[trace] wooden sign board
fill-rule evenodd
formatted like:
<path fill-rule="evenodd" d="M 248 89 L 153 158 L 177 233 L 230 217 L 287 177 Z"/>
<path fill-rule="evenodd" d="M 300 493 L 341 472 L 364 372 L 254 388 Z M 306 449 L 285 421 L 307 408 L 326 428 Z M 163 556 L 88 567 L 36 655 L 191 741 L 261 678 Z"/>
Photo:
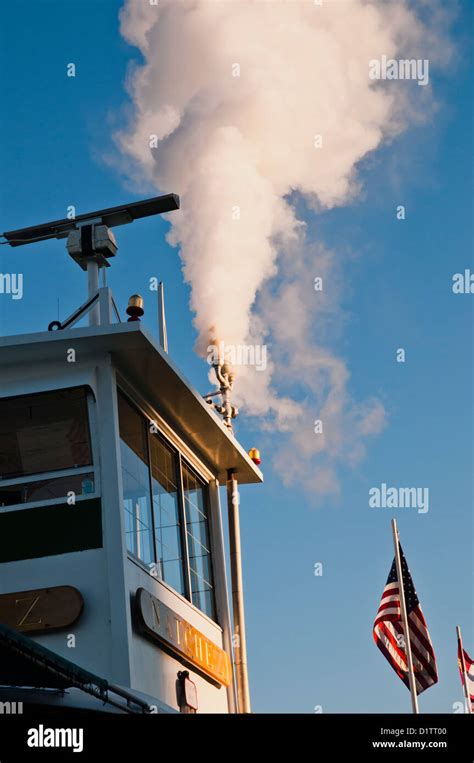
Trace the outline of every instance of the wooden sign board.
<path fill-rule="evenodd" d="M 181 657 L 220 684 L 230 686 L 232 682 L 232 667 L 229 655 L 189 623 L 143 588 L 139 588 L 136 593 L 136 602 L 141 630 L 154 640 L 163 643 Z"/>
<path fill-rule="evenodd" d="M 84 603 L 81 593 L 75 588 L 71 586 L 54 587 L 22 591 L 0 595 L 0 622 L 9 626 L 23 633 L 41 633 L 58 630 L 72 625 L 78 619 L 82 612 Z"/>

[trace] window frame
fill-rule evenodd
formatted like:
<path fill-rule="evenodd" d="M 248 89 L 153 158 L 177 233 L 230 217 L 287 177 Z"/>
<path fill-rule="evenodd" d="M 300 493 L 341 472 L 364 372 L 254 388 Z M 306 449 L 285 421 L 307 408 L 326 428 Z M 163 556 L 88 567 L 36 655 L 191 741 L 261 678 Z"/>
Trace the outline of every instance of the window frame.
<path fill-rule="evenodd" d="M 155 512 L 153 496 L 150 437 L 157 437 L 172 451 L 175 461 L 177 477 L 179 521 L 182 558 L 182 571 L 184 583 L 184 593 L 180 592 L 157 574 L 152 573 L 147 564 L 126 547 L 126 552 L 129 559 L 136 564 L 154 579 L 165 585 L 170 591 L 179 596 L 213 624 L 218 625 L 218 616 L 215 575 L 212 506 L 210 491 L 210 482 L 212 478 L 199 469 L 189 456 L 193 455 L 187 446 L 173 433 L 173 438 L 168 435 L 172 430 L 150 407 L 142 403 L 135 393 L 121 380 L 117 379 L 117 395 L 121 395 L 142 418 L 146 430 L 149 488 L 151 499 L 151 517 L 153 534 L 154 564 L 159 564 L 155 532 Z M 210 615 L 195 604 L 192 597 L 191 567 L 189 554 L 188 531 L 186 516 L 183 474 L 183 464 L 194 474 L 203 489 L 203 497 L 206 508 L 206 515 L 208 526 L 210 566 L 212 573 L 213 614 Z M 150 424 L 155 426 L 156 432 L 150 432 Z M 120 440 L 120 425 L 118 421 L 118 435 Z"/>
<path fill-rule="evenodd" d="M 200 611 L 203 611 L 193 601 L 193 597 L 191 573 L 191 567 L 189 553 L 188 533 L 187 526 L 184 485 L 183 476 L 183 462 L 186 467 L 196 478 L 203 489 L 203 501 L 205 509 L 205 514 L 207 522 L 209 550 L 209 561 L 211 573 L 212 583 L 213 611 L 214 617 L 210 617 L 211 620 L 217 620 L 217 605 L 214 557 L 214 531 L 212 515 L 212 507 L 209 483 L 204 481 L 188 461 L 180 458 L 180 477 L 182 496 L 182 508 L 184 520 L 184 529 L 186 533 L 186 543 L 188 568 L 190 591 L 189 601 Z"/>
<path fill-rule="evenodd" d="M 76 504 L 86 500 L 101 498 L 101 480 L 99 456 L 99 445 L 97 437 L 97 412 L 94 391 L 88 384 L 81 384 L 68 387 L 60 387 L 24 393 L 0 398 L 0 402 L 13 398 L 20 398 L 65 391 L 79 388 L 85 391 L 87 410 L 87 421 L 89 433 L 92 464 L 81 467 L 73 467 L 66 469 L 48 471 L 0 480 L 0 487 L 11 487 L 23 485 L 32 482 L 40 482 L 63 477 L 92 473 L 94 477 L 94 491 L 86 494 L 76 495 Z M 64 504 L 68 500 L 66 496 L 36 501 L 29 501 L 0 507 L 0 513 L 7 513 L 11 511 L 16 511 Z"/>
<path fill-rule="evenodd" d="M 152 564 L 157 565 L 157 556 L 154 526 L 153 493 L 151 467 L 151 455 L 149 437 L 149 432 L 146 426 L 146 417 L 144 417 L 140 407 L 136 404 L 135 400 L 121 390 L 117 384 L 117 398 L 121 393 L 128 405 L 138 413 L 142 420 L 142 428 L 146 429 L 146 453 L 148 473 L 148 490 L 150 501 L 151 530 L 152 536 L 152 544 L 154 559 Z M 121 448 L 122 439 L 120 435 L 120 415 L 117 407 L 117 430 L 119 445 L 119 467 L 122 483 L 121 487 L 122 497 L 122 512 L 125 512 L 125 501 L 123 487 L 123 464 Z M 125 547 L 127 555 L 142 566 L 150 575 L 156 579 L 160 579 L 151 572 L 146 562 L 129 549 L 127 545 L 127 540 L 125 536 Z"/>

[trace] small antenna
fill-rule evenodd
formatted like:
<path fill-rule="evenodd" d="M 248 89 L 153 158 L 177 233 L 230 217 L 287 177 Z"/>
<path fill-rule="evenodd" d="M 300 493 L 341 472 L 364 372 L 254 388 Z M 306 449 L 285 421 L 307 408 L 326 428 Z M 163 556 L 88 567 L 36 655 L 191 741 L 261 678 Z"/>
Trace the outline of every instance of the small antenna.
<path fill-rule="evenodd" d="M 168 353 L 168 345 L 166 321 L 165 309 L 164 294 L 164 284 L 160 280 L 158 290 L 158 312 L 159 334 L 159 338 L 160 344 L 164 351 L 164 352 Z"/>

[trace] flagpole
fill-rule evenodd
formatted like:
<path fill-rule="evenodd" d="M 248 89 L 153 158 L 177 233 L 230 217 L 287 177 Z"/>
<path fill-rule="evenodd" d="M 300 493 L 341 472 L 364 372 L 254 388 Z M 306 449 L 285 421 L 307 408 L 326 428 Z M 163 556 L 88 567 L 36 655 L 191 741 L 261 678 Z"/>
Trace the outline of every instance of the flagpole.
<path fill-rule="evenodd" d="M 419 712 L 418 703 L 414 673 L 407 613 L 406 606 L 399 543 L 399 538 L 396 519 L 391 520 L 392 527 L 397 575 L 399 585 L 400 605 L 402 621 L 404 633 L 410 691 L 411 695 L 413 713 L 418 714 Z"/>
<path fill-rule="evenodd" d="M 458 646 L 460 650 L 461 668 L 464 679 L 464 691 L 468 714 L 472 714 L 472 707 L 471 702 L 468 682 L 467 677 L 467 672 L 464 655 L 461 632 L 460 626 L 456 626 L 456 629 L 458 641 Z"/>

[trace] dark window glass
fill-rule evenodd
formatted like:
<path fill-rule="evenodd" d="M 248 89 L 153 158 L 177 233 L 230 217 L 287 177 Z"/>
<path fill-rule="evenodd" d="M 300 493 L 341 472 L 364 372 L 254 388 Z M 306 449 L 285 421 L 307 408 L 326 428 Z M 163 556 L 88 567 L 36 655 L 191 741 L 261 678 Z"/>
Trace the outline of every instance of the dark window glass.
<path fill-rule="evenodd" d="M 69 553 L 103 547 L 102 539 L 101 502 L 100 498 L 90 498 L 81 502 L 81 508 L 70 507 L 66 503 L 33 508 L 26 508 L 20 511 L 12 511 L 0 512 L 0 563 Z M 57 560 L 59 570 L 63 560 Z M 36 582 L 33 578 L 31 584 Z"/>
<path fill-rule="evenodd" d="M 178 492 L 178 480 L 176 464 L 177 456 L 157 435 L 153 434 L 150 438 L 150 448 L 152 475 L 153 507 L 156 545 L 158 560 L 158 575 L 180 593 L 185 595 L 185 590 L 183 570 L 183 560 Z"/>
<path fill-rule="evenodd" d="M 183 463 L 183 482 L 190 570 L 191 577 L 192 599 L 193 603 L 210 617 L 215 619 L 214 583 L 211 559 L 210 538 L 206 488 L 197 477 L 187 466 Z"/>
<path fill-rule="evenodd" d="M 88 420 L 86 391 L 82 387 L 13 398 L 0 399 L 0 477 L 5 479 L 91 465 L 92 459 Z"/>
<path fill-rule="evenodd" d="M 118 401 L 119 407 L 119 419 L 121 443 L 121 455 L 124 507 L 125 528 L 127 549 L 146 564 L 151 566 L 154 562 L 154 556 L 152 530 L 150 486 L 149 476 L 146 422 L 136 409 L 130 405 L 124 397 L 119 395 Z"/>
<path fill-rule="evenodd" d="M 93 473 L 83 473 L 79 474 L 74 474 L 63 477 L 30 482 L 12 486 L 2 486 L 0 481 L 0 506 L 8 506 L 25 503 L 30 503 L 36 501 L 42 501 L 66 497 L 68 493 L 72 491 L 78 496 L 94 493 L 95 489 Z"/>

